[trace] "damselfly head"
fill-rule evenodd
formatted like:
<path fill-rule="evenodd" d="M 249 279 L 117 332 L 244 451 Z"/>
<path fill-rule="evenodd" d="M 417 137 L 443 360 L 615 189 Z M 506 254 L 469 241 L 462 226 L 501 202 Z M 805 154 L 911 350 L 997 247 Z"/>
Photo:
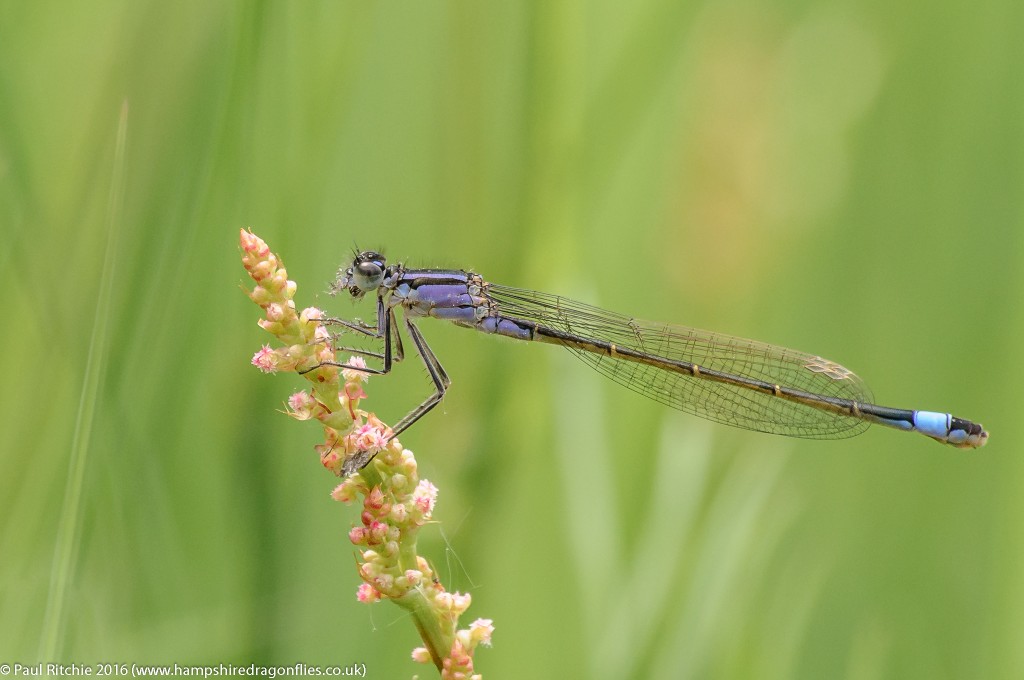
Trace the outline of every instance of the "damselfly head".
<path fill-rule="evenodd" d="M 386 260 L 384 256 L 374 251 L 363 251 L 356 255 L 351 267 L 346 269 L 343 276 L 339 277 L 333 289 L 334 293 L 347 289 L 354 298 L 360 298 L 366 293 L 377 289 L 381 284 L 385 274 Z"/>

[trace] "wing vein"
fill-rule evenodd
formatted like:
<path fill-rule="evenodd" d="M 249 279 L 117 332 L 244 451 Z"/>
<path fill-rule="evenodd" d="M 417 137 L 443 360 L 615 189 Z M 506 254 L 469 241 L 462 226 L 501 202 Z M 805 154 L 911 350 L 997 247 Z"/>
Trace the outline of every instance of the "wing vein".
<path fill-rule="evenodd" d="M 856 375 L 841 366 L 814 355 L 751 340 L 688 327 L 640 320 L 555 295 L 488 283 L 487 294 L 498 314 L 540 324 L 563 332 L 676 361 L 689 362 L 703 368 L 738 375 L 818 395 L 863 403 L 872 401 L 869 389 Z M 857 435 L 869 426 L 864 420 L 813 407 L 740 386 L 701 378 L 618 357 L 590 351 L 563 342 L 570 351 L 599 372 L 627 388 L 670 407 L 715 421 L 746 429 L 806 438 L 833 439 Z"/>

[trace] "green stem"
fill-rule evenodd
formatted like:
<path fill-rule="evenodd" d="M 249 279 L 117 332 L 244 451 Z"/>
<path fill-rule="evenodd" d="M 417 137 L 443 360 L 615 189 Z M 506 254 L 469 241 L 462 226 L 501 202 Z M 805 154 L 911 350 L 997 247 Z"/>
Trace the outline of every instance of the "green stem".
<path fill-rule="evenodd" d="M 454 630 L 452 625 L 444 625 L 448 622 L 439 616 L 429 600 L 418 587 L 399 598 L 394 599 L 395 603 L 410 612 L 416 627 L 425 646 L 431 655 L 435 665 L 440 672 L 443 667 L 443 659 L 448 656 L 454 642 Z"/>

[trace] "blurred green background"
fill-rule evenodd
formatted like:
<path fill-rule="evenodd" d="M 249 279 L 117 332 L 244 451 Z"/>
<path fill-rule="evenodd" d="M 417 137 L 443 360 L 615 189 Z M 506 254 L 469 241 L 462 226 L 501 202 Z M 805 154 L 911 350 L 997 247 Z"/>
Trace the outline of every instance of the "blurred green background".
<path fill-rule="evenodd" d="M 1021 460 L 1022 239 L 1024 235 L 1024 7 L 1018 2 L 639 2 L 442 3 L 438 2 L 7 2 L 0 4 L 0 268 L 8 319 L 0 423 L 0 662 L 366 664 L 370 678 L 435 676 L 408 658 L 418 636 L 397 606 L 357 604 L 353 550 L 345 535 L 358 513 L 328 499 L 335 482 L 317 460 L 318 428 L 278 412 L 301 378 L 258 373 L 248 359 L 270 337 L 258 328 L 237 246 L 238 229 L 250 226 L 283 257 L 303 305 L 369 318 L 371 307 L 323 294 L 355 243 L 415 265 L 472 268 L 496 282 L 562 293 L 632 315 L 719 330 L 822 354 L 858 371 L 884 405 L 943 410 L 983 422 L 993 435 L 987 449 L 967 453 L 882 428 L 836 443 L 791 440 L 715 426 L 657 405 L 611 383 L 555 347 L 522 346 L 436 323 L 420 325 L 455 382 L 443 405 L 402 438 L 441 493 L 436 519 L 420 541 L 448 587 L 474 595 L 468 616 L 495 619 L 494 647 L 476 655 L 484 677 L 693 678 L 1024 678 L 1024 465 Z M 369 406 L 393 423 L 430 390 L 423 367 L 412 360 L 368 384 Z"/>

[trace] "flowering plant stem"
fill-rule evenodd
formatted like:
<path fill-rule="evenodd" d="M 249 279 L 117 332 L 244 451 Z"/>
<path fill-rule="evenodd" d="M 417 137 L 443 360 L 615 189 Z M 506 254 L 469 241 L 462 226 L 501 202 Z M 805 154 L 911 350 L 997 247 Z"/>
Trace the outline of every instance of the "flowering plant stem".
<path fill-rule="evenodd" d="M 413 660 L 435 664 L 444 680 L 480 678 L 474 671 L 474 652 L 479 644 L 490 645 L 493 626 L 490 619 L 477 619 L 467 629 L 457 630 L 458 617 L 470 606 L 470 595 L 447 592 L 425 558 L 417 553 L 418 530 L 431 519 L 438 491 L 434 485 L 418 476 L 417 464 L 412 452 L 402 447 L 389 428 L 372 414 L 358 408 L 366 395 L 363 386 L 368 376 L 364 359 L 355 356 L 342 366 L 335 356 L 333 338 L 325 325 L 330 323 L 319 309 L 309 307 L 297 313 L 293 299 L 297 288 L 278 257 L 255 235 L 242 229 L 240 237 L 243 264 L 257 285 L 248 294 L 266 313 L 258 324 L 285 344 L 275 349 L 266 344 L 251 360 L 263 372 L 297 371 L 313 384 L 311 390 L 298 392 L 289 397 L 287 414 L 299 420 L 318 420 L 325 433 L 325 442 L 315 447 L 323 465 L 344 480 L 332 491 L 333 499 L 347 503 L 362 502 L 361 522 L 349 531 L 348 538 L 359 550 L 357 562 L 361 583 L 356 597 L 367 604 L 388 598 L 409 612 L 425 645 L 412 651 Z"/>

